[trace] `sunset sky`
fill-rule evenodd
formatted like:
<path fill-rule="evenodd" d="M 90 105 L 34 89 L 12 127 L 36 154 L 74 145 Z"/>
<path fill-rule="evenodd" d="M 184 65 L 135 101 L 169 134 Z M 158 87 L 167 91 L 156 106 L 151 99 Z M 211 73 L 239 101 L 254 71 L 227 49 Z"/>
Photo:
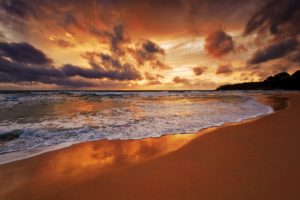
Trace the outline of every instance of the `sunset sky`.
<path fill-rule="evenodd" d="M 292 73 L 300 68 L 300 0 L 135 0 L 27 0 L 0 0 L 0 89 L 97 89 L 101 90 L 146 89 L 214 89 L 222 84 L 263 80 L 270 75 L 284 71 Z"/>

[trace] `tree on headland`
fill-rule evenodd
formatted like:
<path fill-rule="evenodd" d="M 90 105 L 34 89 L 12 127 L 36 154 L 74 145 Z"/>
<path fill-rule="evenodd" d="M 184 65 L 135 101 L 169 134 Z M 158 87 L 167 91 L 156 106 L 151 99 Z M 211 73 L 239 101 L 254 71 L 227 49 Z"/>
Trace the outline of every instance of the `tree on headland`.
<path fill-rule="evenodd" d="M 269 76 L 268 78 L 261 82 L 248 82 L 235 84 L 231 84 L 223 85 L 217 88 L 217 90 L 275 90 L 279 89 L 286 90 L 300 90 L 300 69 L 293 74 L 291 75 L 286 72 L 282 72 L 277 74 L 273 76 Z"/>

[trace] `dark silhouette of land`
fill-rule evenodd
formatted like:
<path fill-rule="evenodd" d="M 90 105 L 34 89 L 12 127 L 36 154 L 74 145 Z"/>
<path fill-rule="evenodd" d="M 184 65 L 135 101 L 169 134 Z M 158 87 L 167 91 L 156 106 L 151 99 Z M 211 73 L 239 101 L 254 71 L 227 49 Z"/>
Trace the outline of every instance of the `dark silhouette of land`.
<path fill-rule="evenodd" d="M 300 69 L 293 74 L 291 75 L 286 72 L 283 72 L 269 77 L 265 80 L 261 82 L 249 82 L 234 84 L 223 85 L 217 88 L 217 90 L 275 90 L 279 89 L 286 90 L 300 90 Z"/>

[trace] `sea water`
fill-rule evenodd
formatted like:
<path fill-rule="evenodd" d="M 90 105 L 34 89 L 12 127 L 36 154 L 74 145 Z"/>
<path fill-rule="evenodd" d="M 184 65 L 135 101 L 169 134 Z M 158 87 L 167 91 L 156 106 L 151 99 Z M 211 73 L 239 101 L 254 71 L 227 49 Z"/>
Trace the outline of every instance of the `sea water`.
<path fill-rule="evenodd" d="M 27 151 L 41 148 L 50 150 L 63 144 L 106 139 L 110 140 L 119 139 L 139 139 L 153 137 L 159 137 L 163 135 L 192 133 L 207 128 L 217 126 L 230 122 L 239 122 L 243 120 L 270 113 L 273 111 L 271 107 L 261 104 L 252 96 L 244 92 L 193 91 L 178 91 L 142 92 L 132 91 L 128 92 L 116 91 L 109 92 L 99 91 L 34 91 L 30 92 L 0 92 L 0 157 L 7 153 Z"/>

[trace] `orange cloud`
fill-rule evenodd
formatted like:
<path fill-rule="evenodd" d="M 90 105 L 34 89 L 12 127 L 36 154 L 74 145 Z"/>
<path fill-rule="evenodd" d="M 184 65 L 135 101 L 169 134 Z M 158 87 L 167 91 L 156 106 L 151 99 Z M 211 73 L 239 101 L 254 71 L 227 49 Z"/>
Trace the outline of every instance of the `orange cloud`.
<path fill-rule="evenodd" d="M 211 32 L 206 36 L 205 41 L 205 48 L 208 54 L 215 57 L 220 57 L 229 53 L 234 50 L 234 43 L 232 37 L 223 31 L 221 30 L 217 30 L 219 31 L 215 31 Z"/>
<path fill-rule="evenodd" d="M 173 78 L 173 82 L 176 83 L 182 83 L 186 84 L 189 83 L 189 80 L 185 78 L 182 78 L 178 76 L 177 76 Z"/>
<path fill-rule="evenodd" d="M 225 65 L 221 65 L 217 67 L 216 74 L 227 74 L 232 73 L 232 70 L 230 66 Z"/>
<path fill-rule="evenodd" d="M 200 76 L 204 71 L 205 70 L 201 67 L 195 67 L 194 66 L 193 71 L 196 76 Z"/>

